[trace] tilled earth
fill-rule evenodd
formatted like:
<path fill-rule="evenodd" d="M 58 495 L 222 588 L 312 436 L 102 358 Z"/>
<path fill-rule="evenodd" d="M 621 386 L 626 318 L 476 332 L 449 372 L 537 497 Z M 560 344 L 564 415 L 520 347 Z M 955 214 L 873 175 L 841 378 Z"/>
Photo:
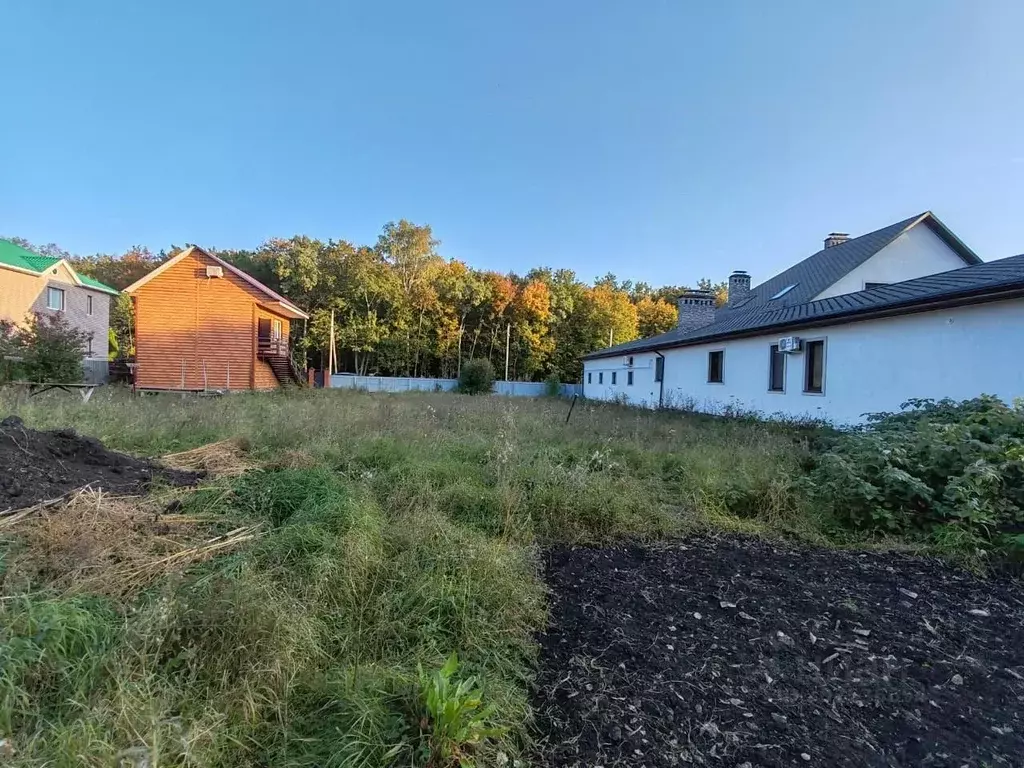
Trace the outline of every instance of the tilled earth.
<path fill-rule="evenodd" d="M 741 537 L 706 537 L 663 548 L 559 548 L 547 552 L 547 579 L 552 592 L 552 625 L 541 639 L 541 667 L 534 699 L 542 739 L 538 763 L 549 766 L 727 766 L 731 768 L 786 766 L 1024 766 L 1024 591 L 1019 580 L 983 580 L 933 561 L 896 555 L 793 549 Z"/>
<path fill-rule="evenodd" d="M 88 485 L 94 489 L 124 494 L 142 493 L 158 477 L 169 484 L 186 485 L 196 483 L 199 476 L 195 473 L 170 469 L 120 453 L 108 450 L 96 439 L 80 435 L 71 429 L 39 431 L 26 427 L 18 417 L 10 416 L 0 421 L 0 514 L 59 497 Z"/>

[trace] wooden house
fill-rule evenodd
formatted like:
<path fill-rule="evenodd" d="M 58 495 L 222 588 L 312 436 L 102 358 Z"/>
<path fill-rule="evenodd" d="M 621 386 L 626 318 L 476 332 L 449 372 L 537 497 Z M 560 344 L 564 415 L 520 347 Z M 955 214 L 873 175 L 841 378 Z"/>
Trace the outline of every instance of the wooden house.
<path fill-rule="evenodd" d="M 135 380 L 137 389 L 189 391 L 273 389 L 303 380 L 303 375 L 292 362 L 289 346 L 290 322 L 308 318 L 302 310 L 245 272 L 201 248 L 192 245 L 125 289 L 134 302 L 136 331 Z"/>

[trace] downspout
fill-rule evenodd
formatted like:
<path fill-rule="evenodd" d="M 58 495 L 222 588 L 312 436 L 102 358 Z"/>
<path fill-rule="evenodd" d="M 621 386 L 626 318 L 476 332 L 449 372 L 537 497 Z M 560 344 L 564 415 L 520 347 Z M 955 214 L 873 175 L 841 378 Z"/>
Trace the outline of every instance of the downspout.
<path fill-rule="evenodd" d="M 654 349 L 654 353 L 662 360 L 662 374 L 659 383 L 659 403 L 658 405 L 659 409 L 663 409 L 663 394 L 664 384 L 665 364 L 664 366 L 665 357 L 658 351 Z M 656 364 L 656 371 L 657 369 L 657 362 Z"/>

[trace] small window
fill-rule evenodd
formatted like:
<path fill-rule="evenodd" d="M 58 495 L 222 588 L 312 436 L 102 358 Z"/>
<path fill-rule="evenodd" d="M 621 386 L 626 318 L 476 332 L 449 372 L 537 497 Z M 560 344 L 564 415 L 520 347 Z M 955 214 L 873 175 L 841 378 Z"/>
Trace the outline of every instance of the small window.
<path fill-rule="evenodd" d="M 281 320 L 275 319 L 272 322 L 272 330 L 271 335 L 272 339 L 277 340 L 282 340 L 283 325 Z"/>
<path fill-rule="evenodd" d="M 780 298 L 796 287 L 797 284 L 791 284 L 782 289 L 772 296 L 771 295 L 770 300 L 776 299 Z"/>
<path fill-rule="evenodd" d="M 611 383 L 612 385 L 616 385 L 617 381 L 617 372 L 612 372 L 611 375 Z"/>
<path fill-rule="evenodd" d="M 91 357 L 93 354 L 93 338 L 91 334 L 87 341 L 87 355 Z"/>
<path fill-rule="evenodd" d="M 603 384 L 603 372 L 599 372 L 598 381 L 599 384 Z"/>
<path fill-rule="evenodd" d="M 883 287 L 889 284 L 885 282 L 864 282 L 864 290 L 870 290 L 876 288 Z"/>
<path fill-rule="evenodd" d="M 627 386 L 632 386 L 634 382 L 634 372 L 632 371 L 628 371 L 627 374 Z"/>
<path fill-rule="evenodd" d="M 784 392 L 785 386 L 785 371 L 786 355 L 780 351 L 778 344 L 772 344 L 770 350 L 769 392 Z"/>
<path fill-rule="evenodd" d="M 634 356 L 628 356 L 627 366 L 632 367 L 634 366 Z"/>
<path fill-rule="evenodd" d="M 590 384 L 592 383 L 592 372 L 588 372 L 587 375 L 587 383 Z"/>
<path fill-rule="evenodd" d="M 655 382 L 662 382 L 664 375 L 664 367 L 665 357 L 657 357 L 655 361 Z"/>
<path fill-rule="evenodd" d="M 805 373 L 804 392 L 818 394 L 823 393 L 825 345 L 825 341 L 820 339 L 805 342 Z"/>
<path fill-rule="evenodd" d="M 87 305 L 86 312 L 87 310 L 87 315 L 92 316 L 93 314 L 93 295 L 87 295 Z"/>
<path fill-rule="evenodd" d="M 57 288 L 49 287 L 47 291 L 47 308 L 51 310 L 62 311 L 65 309 L 65 291 Z"/>
<path fill-rule="evenodd" d="M 707 381 L 710 383 L 723 383 L 724 350 L 709 351 L 708 360 L 708 376 Z"/>

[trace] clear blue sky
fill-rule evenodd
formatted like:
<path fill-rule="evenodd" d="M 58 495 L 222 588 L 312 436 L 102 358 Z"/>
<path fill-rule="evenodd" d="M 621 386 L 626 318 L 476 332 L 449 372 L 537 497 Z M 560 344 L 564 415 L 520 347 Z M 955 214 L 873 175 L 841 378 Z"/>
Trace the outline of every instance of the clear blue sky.
<path fill-rule="evenodd" d="M 607 272 L 658 284 L 683 283 L 745 267 L 757 281 L 816 250 L 825 234 L 836 229 L 858 234 L 931 208 L 986 260 L 1024 252 L 1024 4 L 1013 0 L 860 0 L 856 3 L 652 0 L 359 2 L 186 0 L 170 3 L 97 0 L 6 0 L 0 9 L 4 48 L 0 87 L 7 108 L 0 130 L 0 233 L 59 244 L 75 252 L 117 252 L 137 243 L 159 248 L 188 241 L 215 247 L 255 247 L 266 238 L 298 233 L 372 243 L 384 222 L 402 217 L 432 225 L 445 253 L 481 268 L 520 272 L 539 264 L 573 268 L 586 280 Z"/>

